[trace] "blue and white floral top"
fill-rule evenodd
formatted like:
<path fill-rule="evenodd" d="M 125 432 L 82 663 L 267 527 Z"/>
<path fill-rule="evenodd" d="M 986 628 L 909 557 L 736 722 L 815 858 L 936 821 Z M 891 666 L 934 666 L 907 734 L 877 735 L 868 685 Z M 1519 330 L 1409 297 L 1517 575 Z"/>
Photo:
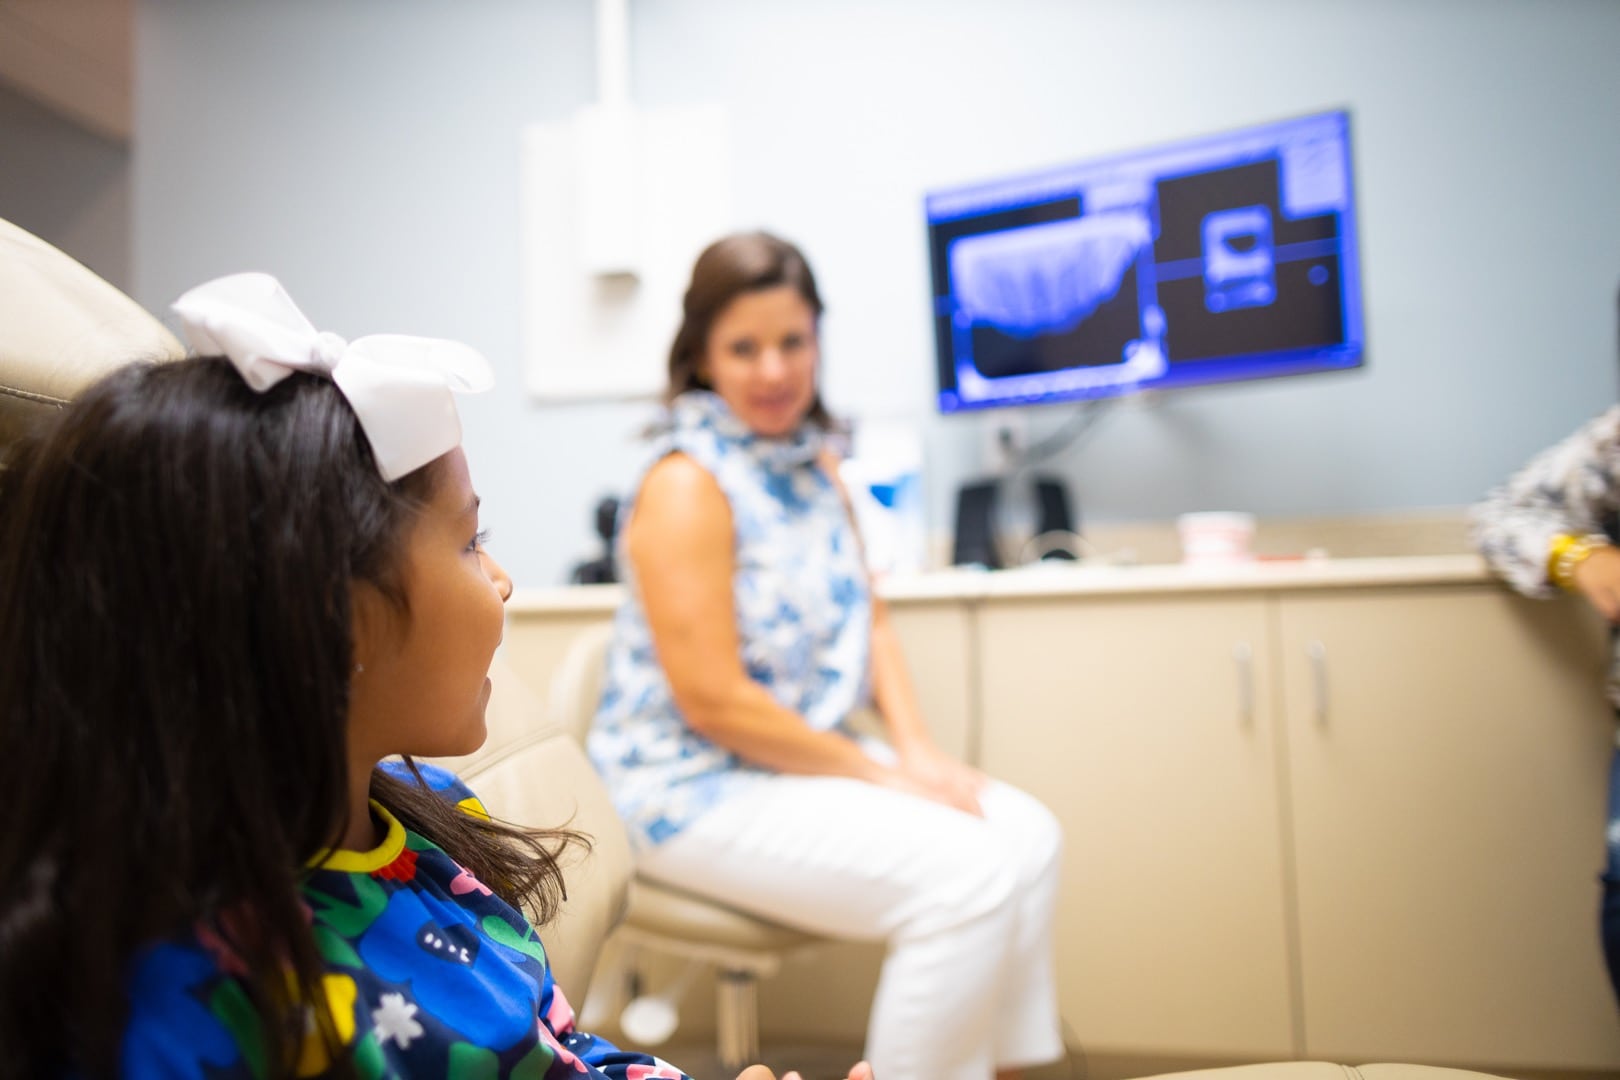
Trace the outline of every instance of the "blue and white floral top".
<path fill-rule="evenodd" d="M 677 397 L 645 469 L 672 452 L 684 453 L 713 476 L 730 504 L 734 529 L 733 604 L 745 671 L 818 731 L 840 726 L 857 706 L 867 703 L 872 601 L 859 545 L 841 494 L 817 462 L 826 440 L 821 428 L 809 423 L 783 439 L 756 436 L 710 391 L 689 391 Z M 708 740 L 686 725 L 658 661 L 633 570 L 621 546 L 619 562 L 628 594 L 616 617 L 604 691 L 586 746 L 638 848 L 659 844 L 721 800 L 773 775 Z M 621 515 L 626 525 L 635 511 L 633 498 Z"/>

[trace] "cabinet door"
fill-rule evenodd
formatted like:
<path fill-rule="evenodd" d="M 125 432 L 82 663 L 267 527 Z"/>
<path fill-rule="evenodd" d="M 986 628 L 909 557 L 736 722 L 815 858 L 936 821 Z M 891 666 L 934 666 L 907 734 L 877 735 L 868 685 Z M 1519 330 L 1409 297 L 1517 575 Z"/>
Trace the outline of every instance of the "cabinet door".
<path fill-rule="evenodd" d="M 1492 586 L 1285 597 L 1279 601 L 1281 663 L 1297 872 L 1306 1055 L 1313 1057 L 1604 1068 L 1620 1066 L 1620 1021 L 1602 967 L 1597 921 L 1607 771 L 1614 729 L 1600 695 L 1606 643 L 1602 629 L 1575 602 L 1532 603 Z"/>
<path fill-rule="evenodd" d="M 1066 828 L 1063 883 L 1056 929 L 1061 1012 L 1079 1043 L 1092 1051 L 1152 1050 L 1157 1053 L 1258 1058 L 1293 1056 L 1274 728 L 1262 663 L 1266 621 L 1263 601 L 1242 599 L 1066 599 L 988 601 L 979 613 L 981 756 L 985 770 L 1042 798 Z"/>

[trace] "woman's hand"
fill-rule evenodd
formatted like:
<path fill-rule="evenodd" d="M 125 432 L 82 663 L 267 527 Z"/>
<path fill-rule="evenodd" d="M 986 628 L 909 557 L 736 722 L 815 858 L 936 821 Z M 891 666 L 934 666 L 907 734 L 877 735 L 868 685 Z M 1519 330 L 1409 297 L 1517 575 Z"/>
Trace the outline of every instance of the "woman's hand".
<path fill-rule="evenodd" d="M 1574 584 L 1600 614 L 1611 623 L 1620 622 L 1620 547 L 1602 546 L 1594 549 L 1589 556 L 1576 566 L 1572 574 Z"/>
<path fill-rule="evenodd" d="M 987 779 L 977 770 L 951 757 L 930 743 L 909 748 L 900 755 L 896 770 L 920 793 L 927 797 L 975 816 L 984 816 L 979 798 Z"/>

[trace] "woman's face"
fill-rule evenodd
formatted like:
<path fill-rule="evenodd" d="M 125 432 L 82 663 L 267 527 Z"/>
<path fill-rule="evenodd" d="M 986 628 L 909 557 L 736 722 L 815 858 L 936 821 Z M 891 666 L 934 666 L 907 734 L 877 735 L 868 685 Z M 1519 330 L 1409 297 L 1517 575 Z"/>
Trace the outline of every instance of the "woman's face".
<path fill-rule="evenodd" d="M 362 586 L 356 592 L 356 661 L 363 668 L 353 675 L 349 734 L 351 751 L 375 759 L 388 755 L 451 756 L 474 752 L 485 739 L 485 711 L 491 689 L 487 672 L 504 629 L 504 605 L 513 587 L 502 568 L 482 550 L 478 521 L 478 504 L 463 452 L 457 448 L 427 467 L 438 470 L 433 497 L 409 532 L 402 557 L 402 581 L 409 603 L 408 616 L 395 609 L 373 588 Z"/>
<path fill-rule="evenodd" d="M 793 433 L 808 413 L 815 398 L 819 348 L 817 323 L 814 311 L 794 287 L 782 285 L 740 294 L 722 309 L 711 325 L 699 372 L 737 418 L 756 434 L 775 438 Z"/>

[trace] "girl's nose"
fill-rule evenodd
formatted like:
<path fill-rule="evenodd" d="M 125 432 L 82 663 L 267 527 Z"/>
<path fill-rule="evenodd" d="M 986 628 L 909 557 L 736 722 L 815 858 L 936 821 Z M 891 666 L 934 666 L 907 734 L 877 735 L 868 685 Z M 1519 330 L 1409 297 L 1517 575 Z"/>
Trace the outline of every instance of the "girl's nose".
<path fill-rule="evenodd" d="M 480 549 L 480 557 L 483 562 L 486 572 L 494 585 L 503 604 L 509 600 L 513 592 L 513 585 L 509 577 L 499 563 L 486 552 Z"/>

